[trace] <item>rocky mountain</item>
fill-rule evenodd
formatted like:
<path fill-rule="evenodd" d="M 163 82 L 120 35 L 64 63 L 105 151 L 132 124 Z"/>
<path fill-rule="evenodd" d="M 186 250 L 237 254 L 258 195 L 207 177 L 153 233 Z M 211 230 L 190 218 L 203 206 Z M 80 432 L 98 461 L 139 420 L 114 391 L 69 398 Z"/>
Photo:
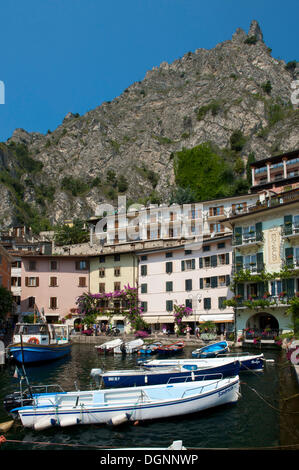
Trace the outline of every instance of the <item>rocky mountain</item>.
<path fill-rule="evenodd" d="M 190 149 L 203 143 L 211 142 L 221 155 L 227 155 L 232 165 L 240 158 L 245 164 L 250 154 L 257 160 L 276 154 L 299 148 L 299 112 L 291 102 L 291 84 L 299 75 L 298 62 L 286 63 L 271 56 L 271 51 L 264 42 L 263 35 L 257 22 L 253 20 L 248 33 L 238 28 L 231 40 L 224 41 L 211 50 L 199 49 L 188 53 L 170 64 L 164 62 L 146 73 L 144 80 L 134 83 L 111 102 L 106 102 L 82 116 L 68 113 L 60 126 L 45 135 L 38 133 L 29 133 L 22 129 L 16 129 L 9 141 L 0 144 L 0 225 L 5 226 L 18 222 L 30 223 L 37 229 L 46 227 L 49 220 L 53 224 L 75 217 L 86 219 L 93 214 L 99 201 L 114 202 L 119 194 L 125 194 L 130 202 L 142 201 L 167 202 L 176 184 L 173 161 L 173 156 L 184 148 Z M 242 137 L 242 145 L 235 150 L 232 146 L 232 136 L 237 133 Z"/>

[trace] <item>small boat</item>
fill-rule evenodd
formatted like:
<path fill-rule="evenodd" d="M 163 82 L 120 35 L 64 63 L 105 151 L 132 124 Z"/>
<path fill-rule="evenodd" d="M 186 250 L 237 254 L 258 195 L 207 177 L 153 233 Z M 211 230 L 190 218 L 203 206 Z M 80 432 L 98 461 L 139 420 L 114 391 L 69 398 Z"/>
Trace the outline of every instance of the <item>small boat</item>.
<path fill-rule="evenodd" d="M 17 323 L 14 331 L 13 342 L 8 346 L 8 350 L 14 360 L 20 363 L 35 363 L 54 360 L 61 358 L 70 353 L 72 343 L 69 338 L 68 330 L 67 326 L 60 324 L 48 324 L 44 322 L 39 323 Z"/>
<path fill-rule="evenodd" d="M 240 366 L 239 362 L 229 359 L 224 359 L 221 364 L 211 365 L 206 364 L 204 365 L 182 365 L 163 367 L 148 369 L 144 368 L 128 370 L 113 370 L 105 372 L 100 369 L 92 369 L 91 374 L 98 381 L 99 385 L 101 380 L 105 388 L 113 388 L 137 386 L 147 386 L 163 384 L 169 384 L 214 379 L 239 375 Z"/>
<path fill-rule="evenodd" d="M 236 354 L 232 353 L 214 358 L 200 359 L 196 359 L 194 358 L 190 359 L 184 358 L 186 359 L 166 360 L 167 359 L 161 360 L 157 359 L 149 360 L 139 360 L 138 364 L 144 368 L 148 369 L 166 367 L 174 367 L 180 365 L 187 365 L 191 366 L 196 365 L 199 367 L 211 367 L 214 365 L 220 366 L 223 362 L 223 360 L 229 359 L 233 361 L 238 361 L 240 364 L 240 371 L 250 370 L 259 371 L 263 371 L 265 359 L 263 354 L 256 355 L 252 355 L 248 353 L 244 353 Z"/>
<path fill-rule="evenodd" d="M 114 354 L 132 354 L 138 351 L 141 346 L 143 346 L 144 342 L 142 339 L 138 339 L 127 342 L 121 342 L 123 343 L 117 346 L 113 349 Z"/>
<path fill-rule="evenodd" d="M 201 358 L 208 358 L 217 357 L 219 353 L 220 354 L 226 353 L 229 349 L 228 344 L 226 341 L 221 341 L 219 342 L 213 343 L 197 349 L 192 352 L 192 357 Z"/>
<path fill-rule="evenodd" d="M 182 352 L 184 348 L 185 344 L 183 341 L 177 341 L 177 342 L 167 345 L 161 345 L 161 346 L 157 348 L 156 352 L 159 354 L 168 355 L 176 354 Z"/>
<path fill-rule="evenodd" d="M 123 344 L 123 340 L 121 339 L 116 339 L 104 343 L 100 345 L 96 345 L 95 347 L 98 353 L 104 353 L 102 354 L 112 353 L 116 347 L 118 347 L 122 345 Z"/>
<path fill-rule="evenodd" d="M 143 355 L 154 354 L 161 345 L 162 347 L 162 343 L 160 342 L 155 342 L 155 343 L 144 345 L 138 350 L 138 354 Z"/>
<path fill-rule="evenodd" d="M 24 427 L 32 428 L 36 431 L 55 426 L 64 427 L 80 424 L 111 424 L 116 425 L 130 421 L 140 421 L 166 418 L 193 413 L 229 403 L 236 403 L 240 397 L 239 388 L 239 376 L 214 380 L 206 380 L 196 384 L 193 382 L 159 385 L 143 387 L 133 387 L 114 389 L 104 389 L 49 393 L 46 387 L 45 393 L 32 393 L 32 403 L 9 410 L 11 414 L 19 417 Z"/>

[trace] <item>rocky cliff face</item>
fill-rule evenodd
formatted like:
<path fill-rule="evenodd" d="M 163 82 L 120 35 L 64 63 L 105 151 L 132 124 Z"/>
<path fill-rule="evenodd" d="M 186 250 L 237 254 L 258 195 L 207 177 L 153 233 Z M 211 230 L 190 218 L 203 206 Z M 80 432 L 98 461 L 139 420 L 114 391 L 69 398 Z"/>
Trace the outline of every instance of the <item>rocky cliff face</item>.
<path fill-rule="evenodd" d="M 0 166 L 2 177 L 0 187 L 1 204 L 0 211 L 0 220 L 4 226 L 26 217 L 29 207 L 37 221 L 44 216 L 54 223 L 74 217 L 84 218 L 93 215 L 98 202 L 115 200 L 118 194 L 126 194 L 131 201 L 144 198 L 166 202 L 175 184 L 172 155 L 183 148 L 190 148 L 205 142 L 211 142 L 221 149 L 229 149 L 231 135 L 239 129 L 245 138 L 245 144 L 239 154 L 245 161 L 250 153 L 254 153 L 256 159 L 261 159 L 299 147 L 299 113 L 291 104 L 291 84 L 296 77 L 296 64 L 292 67 L 287 67 L 285 62 L 272 57 L 257 22 L 253 21 L 247 34 L 239 28 L 230 40 L 221 43 L 211 50 L 198 49 L 169 64 L 165 62 L 147 72 L 143 81 L 134 83 L 111 102 L 107 102 L 82 116 L 67 114 L 61 125 L 51 133 L 44 135 L 17 129 L 9 140 L 0 146 Z M 22 186 L 19 193 L 7 179 L 8 174 L 19 181 Z M 16 209 L 21 199 L 21 209 Z"/>

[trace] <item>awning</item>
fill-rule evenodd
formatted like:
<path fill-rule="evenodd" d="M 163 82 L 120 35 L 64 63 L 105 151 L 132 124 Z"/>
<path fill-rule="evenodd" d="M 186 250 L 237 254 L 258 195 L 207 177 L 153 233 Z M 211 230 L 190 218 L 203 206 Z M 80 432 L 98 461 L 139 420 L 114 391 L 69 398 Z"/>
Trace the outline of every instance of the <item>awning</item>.
<path fill-rule="evenodd" d="M 234 320 L 234 314 L 210 314 L 205 315 L 199 315 L 198 320 L 199 323 L 201 323 L 209 321 L 216 323 L 233 322 Z"/>

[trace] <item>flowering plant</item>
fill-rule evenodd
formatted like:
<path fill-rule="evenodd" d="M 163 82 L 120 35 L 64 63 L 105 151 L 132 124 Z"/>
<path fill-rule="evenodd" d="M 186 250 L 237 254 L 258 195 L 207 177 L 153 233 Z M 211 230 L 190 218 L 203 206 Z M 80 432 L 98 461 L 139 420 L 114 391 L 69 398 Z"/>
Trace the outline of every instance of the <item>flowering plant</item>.
<path fill-rule="evenodd" d="M 185 317 L 187 317 L 193 313 L 192 309 L 182 304 L 183 305 L 174 305 L 174 314 L 173 312 L 174 317 L 174 321 L 177 326 L 180 331 L 182 327 L 182 319 Z"/>

